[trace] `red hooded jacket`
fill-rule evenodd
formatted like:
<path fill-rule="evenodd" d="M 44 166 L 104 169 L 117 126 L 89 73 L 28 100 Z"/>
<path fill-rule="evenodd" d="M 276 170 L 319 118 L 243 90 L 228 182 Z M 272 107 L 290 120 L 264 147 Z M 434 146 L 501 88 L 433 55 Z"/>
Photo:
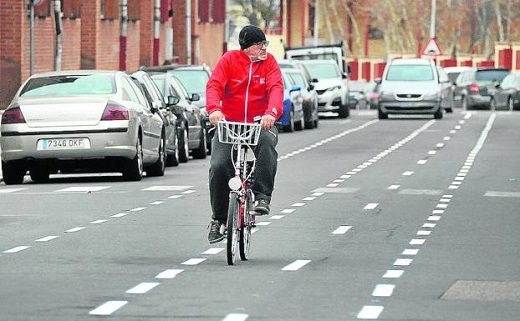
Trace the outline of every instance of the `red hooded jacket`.
<path fill-rule="evenodd" d="M 277 119 L 282 116 L 284 91 L 281 72 L 277 62 L 273 55 L 268 52 L 266 60 L 253 62 L 246 53 L 241 50 L 231 50 L 224 54 L 215 67 L 206 87 L 206 109 L 209 114 L 219 109 L 228 121 L 245 122 L 253 122 L 254 117 L 269 114 Z"/>

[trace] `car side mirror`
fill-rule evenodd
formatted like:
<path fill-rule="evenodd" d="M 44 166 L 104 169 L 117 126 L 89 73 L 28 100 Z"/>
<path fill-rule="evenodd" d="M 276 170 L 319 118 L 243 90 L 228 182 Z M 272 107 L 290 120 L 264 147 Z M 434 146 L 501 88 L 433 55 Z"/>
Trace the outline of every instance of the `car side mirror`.
<path fill-rule="evenodd" d="M 316 78 L 312 78 L 311 81 L 311 83 L 317 83 L 320 81 Z"/>
<path fill-rule="evenodd" d="M 314 90 L 315 86 L 313 84 L 309 84 L 308 91 L 310 91 Z"/>
<path fill-rule="evenodd" d="M 200 99 L 200 95 L 196 93 L 193 93 L 191 96 L 191 101 L 199 101 Z"/>

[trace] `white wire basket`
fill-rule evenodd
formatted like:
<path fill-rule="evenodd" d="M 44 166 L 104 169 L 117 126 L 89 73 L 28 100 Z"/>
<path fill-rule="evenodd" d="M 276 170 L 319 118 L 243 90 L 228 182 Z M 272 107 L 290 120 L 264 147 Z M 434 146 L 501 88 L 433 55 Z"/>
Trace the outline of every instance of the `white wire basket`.
<path fill-rule="evenodd" d="M 220 142 L 229 144 L 240 143 L 250 145 L 252 146 L 257 145 L 261 130 L 261 125 L 256 123 L 245 123 L 224 121 L 220 121 L 217 126 L 218 130 L 218 137 Z"/>

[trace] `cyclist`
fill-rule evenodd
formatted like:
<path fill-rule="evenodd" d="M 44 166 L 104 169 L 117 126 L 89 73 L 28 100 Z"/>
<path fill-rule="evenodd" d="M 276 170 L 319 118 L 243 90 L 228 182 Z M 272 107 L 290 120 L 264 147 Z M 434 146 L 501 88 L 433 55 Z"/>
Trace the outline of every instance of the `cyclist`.
<path fill-rule="evenodd" d="M 211 124 L 215 126 L 221 120 L 252 123 L 259 117 L 262 129 L 258 144 L 254 150 L 257 160 L 253 186 L 256 201 L 254 209 L 258 215 L 269 215 L 271 198 L 277 167 L 277 155 L 278 131 L 274 123 L 282 114 L 282 108 L 284 92 L 281 72 L 275 57 L 266 51 L 268 44 L 264 32 L 256 26 L 248 25 L 239 32 L 239 40 L 240 50 L 231 50 L 225 53 L 217 63 L 206 86 L 206 107 Z M 232 145 L 220 143 L 217 135 L 213 135 L 209 175 L 210 202 L 212 210 L 212 220 L 209 227 L 208 242 L 213 243 L 221 241 L 224 237 L 224 228 L 226 224 L 229 196 L 228 180 L 235 175 L 230 156 Z"/>

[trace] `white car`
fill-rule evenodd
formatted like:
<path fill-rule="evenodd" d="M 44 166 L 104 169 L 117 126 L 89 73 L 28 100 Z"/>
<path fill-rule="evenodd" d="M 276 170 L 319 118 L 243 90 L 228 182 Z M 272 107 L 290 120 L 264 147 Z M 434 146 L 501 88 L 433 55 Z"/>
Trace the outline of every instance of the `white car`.
<path fill-rule="evenodd" d="M 336 112 L 339 118 L 347 118 L 350 114 L 349 101 L 348 78 L 346 74 L 342 73 L 337 63 L 333 60 L 323 60 L 317 59 L 315 60 L 304 60 L 298 61 L 301 65 L 305 67 L 312 79 L 317 79 L 318 81 L 313 83 L 315 89 L 318 94 L 318 110 L 320 113 L 327 112 Z"/>
<path fill-rule="evenodd" d="M 124 180 L 135 181 L 141 180 L 145 171 L 148 176 L 164 176 L 166 157 L 164 120 L 159 114 L 159 110 L 151 105 L 129 74 L 119 71 L 78 70 L 35 74 L 21 86 L 12 102 L 3 113 L 1 120 L 1 154 L 3 177 L 5 184 L 21 184 L 28 170 L 32 180 L 37 182 L 49 180 L 49 175 L 60 172 L 122 172 Z"/>

